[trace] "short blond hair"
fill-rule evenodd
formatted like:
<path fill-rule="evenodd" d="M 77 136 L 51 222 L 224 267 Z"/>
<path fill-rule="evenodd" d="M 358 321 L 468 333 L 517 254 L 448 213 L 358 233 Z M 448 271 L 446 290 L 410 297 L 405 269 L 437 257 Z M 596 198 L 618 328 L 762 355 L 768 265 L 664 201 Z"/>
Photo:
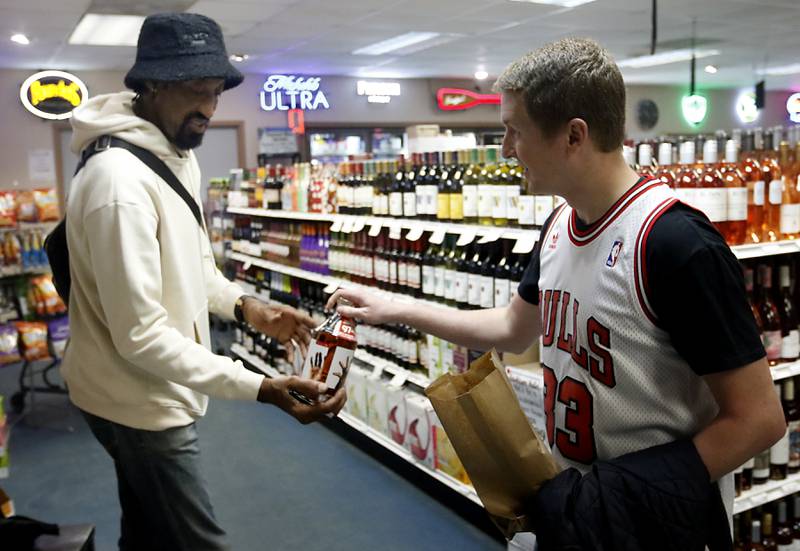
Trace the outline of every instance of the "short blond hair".
<path fill-rule="evenodd" d="M 625 133 L 625 85 L 619 69 L 608 51 L 592 40 L 579 38 L 566 38 L 546 45 L 527 54 L 509 65 L 500 76 L 494 86 L 496 92 L 521 92 L 529 116 L 541 129 L 546 136 L 552 136 L 564 124 L 573 118 L 580 118 L 587 123 L 591 139 L 602 152 L 611 152 L 621 147 Z"/>

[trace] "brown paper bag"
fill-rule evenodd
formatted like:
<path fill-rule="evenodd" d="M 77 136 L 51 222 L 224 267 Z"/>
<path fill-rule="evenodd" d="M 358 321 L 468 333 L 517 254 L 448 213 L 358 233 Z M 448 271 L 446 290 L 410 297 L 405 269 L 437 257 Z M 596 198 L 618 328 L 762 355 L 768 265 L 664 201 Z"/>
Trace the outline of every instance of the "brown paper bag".
<path fill-rule="evenodd" d="M 540 440 L 530 425 L 508 380 L 497 352 L 493 349 L 472 363 L 469 370 L 461 374 L 446 374 L 437 379 L 425 390 L 451 442 L 488 513 L 507 538 L 512 537 L 514 533 L 525 530 L 524 505 L 529 503 L 541 485 L 558 473 L 558 468 L 548 446 Z"/>

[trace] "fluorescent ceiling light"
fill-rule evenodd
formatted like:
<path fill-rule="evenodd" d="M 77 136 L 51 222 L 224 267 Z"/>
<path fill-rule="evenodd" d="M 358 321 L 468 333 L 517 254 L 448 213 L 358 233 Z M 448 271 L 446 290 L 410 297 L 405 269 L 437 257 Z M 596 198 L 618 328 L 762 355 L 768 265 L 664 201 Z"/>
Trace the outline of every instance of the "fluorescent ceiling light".
<path fill-rule="evenodd" d="M 596 0 L 511 0 L 509 1 L 532 3 L 556 6 L 570 8 L 595 1 Z"/>
<path fill-rule="evenodd" d="M 641 68 L 667 64 L 683 61 L 691 60 L 693 55 L 692 49 L 683 49 L 668 51 L 652 55 L 648 55 L 625 59 L 617 62 L 618 67 L 623 68 Z M 696 59 L 718 55 L 720 54 L 720 50 L 698 50 L 693 52 Z"/>
<path fill-rule="evenodd" d="M 11 41 L 21 45 L 28 45 L 31 43 L 30 42 L 26 35 L 19 33 L 12 35 L 10 39 Z"/>
<path fill-rule="evenodd" d="M 109 15 L 86 13 L 76 27 L 69 39 L 69 44 L 82 45 L 115 46 L 136 46 L 140 29 L 144 20 L 144 16 L 126 15 Z"/>
<path fill-rule="evenodd" d="M 439 36 L 439 33 L 431 32 L 409 32 L 386 40 L 375 43 L 353 51 L 352 55 L 380 55 L 412 46 L 431 40 Z"/>
<path fill-rule="evenodd" d="M 477 80 L 483 80 L 487 79 L 489 75 L 487 74 L 489 73 L 484 70 L 479 70 L 474 73 L 474 78 Z"/>
<path fill-rule="evenodd" d="M 770 67 L 756 71 L 761 75 L 771 75 L 773 76 L 788 75 L 800 73 L 800 63 L 793 64 L 781 66 Z"/>
<path fill-rule="evenodd" d="M 718 71 L 717 67 L 709 64 L 704 69 L 705 72 L 711 74 L 716 74 Z"/>

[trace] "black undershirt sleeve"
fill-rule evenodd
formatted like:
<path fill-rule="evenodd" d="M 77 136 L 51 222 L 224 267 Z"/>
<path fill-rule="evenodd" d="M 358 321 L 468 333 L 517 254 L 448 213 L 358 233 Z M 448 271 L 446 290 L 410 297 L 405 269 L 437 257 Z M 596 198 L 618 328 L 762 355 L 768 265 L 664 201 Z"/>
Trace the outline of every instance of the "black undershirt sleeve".
<path fill-rule="evenodd" d="M 734 369 L 752 363 L 766 355 L 746 296 L 741 266 L 723 238 L 705 216 L 678 202 L 666 212 L 653 224 L 646 246 L 647 293 L 660 327 L 668 333 L 675 348 L 697 374 L 702 375 Z"/>
<path fill-rule="evenodd" d="M 548 217 L 542 227 L 539 240 L 537 241 L 531 254 L 530 262 L 526 268 L 521 281 L 518 287 L 518 293 L 520 297 L 530 304 L 539 305 L 539 293 L 538 282 L 540 274 L 540 254 L 541 242 L 547 232 L 558 209 L 555 209 Z"/>

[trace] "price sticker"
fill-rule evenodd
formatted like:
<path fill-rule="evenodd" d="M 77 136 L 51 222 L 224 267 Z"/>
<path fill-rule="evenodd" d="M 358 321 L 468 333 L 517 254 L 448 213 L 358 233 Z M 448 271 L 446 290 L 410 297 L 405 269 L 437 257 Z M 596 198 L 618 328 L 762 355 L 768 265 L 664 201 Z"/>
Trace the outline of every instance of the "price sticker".
<path fill-rule="evenodd" d="M 371 237 L 376 237 L 379 235 L 382 228 L 382 223 L 378 221 L 376 221 L 371 223 L 370 228 L 368 234 Z"/>
<path fill-rule="evenodd" d="M 335 217 L 331 225 L 330 230 L 332 232 L 337 232 L 341 231 L 343 220 L 339 217 Z"/>
<path fill-rule="evenodd" d="M 402 228 L 399 223 L 391 223 L 389 231 L 389 239 L 401 239 Z"/>

